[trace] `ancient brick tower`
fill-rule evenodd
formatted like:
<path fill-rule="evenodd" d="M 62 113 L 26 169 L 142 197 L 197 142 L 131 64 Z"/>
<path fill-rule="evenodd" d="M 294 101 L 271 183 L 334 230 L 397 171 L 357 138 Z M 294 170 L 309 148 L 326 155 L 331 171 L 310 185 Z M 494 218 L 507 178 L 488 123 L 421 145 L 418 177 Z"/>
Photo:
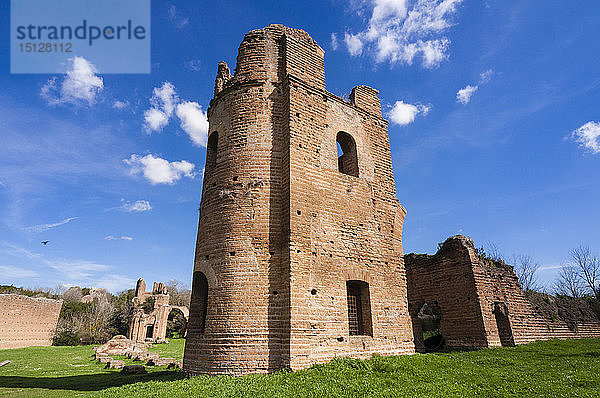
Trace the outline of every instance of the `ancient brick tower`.
<path fill-rule="evenodd" d="M 214 96 L 207 114 L 210 126 L 193 275 L 192 298 L 183 369 L 189 374 L 239 374 L 274 371 L 283 368 L 298 369 L 339 356 L 370 357 L 373 353 L 392 354 L 415 352 L 409 313 L 401 237 L 406 212 L 396 197 L 387 129 L 376 90 L 362 85 L 353 88 L 349 102 L 325 91 L 324 52 L 306 32 L 275 24 L 246 34 L 238 50 L 237 66 L 233 77 L 224 61 L 219 64 Z"/>

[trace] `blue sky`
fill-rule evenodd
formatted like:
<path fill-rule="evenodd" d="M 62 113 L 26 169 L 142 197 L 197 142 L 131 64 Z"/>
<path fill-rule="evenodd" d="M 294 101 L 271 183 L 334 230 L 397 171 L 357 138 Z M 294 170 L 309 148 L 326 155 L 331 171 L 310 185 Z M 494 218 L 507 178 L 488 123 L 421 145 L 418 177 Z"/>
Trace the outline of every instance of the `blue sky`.
<path fill-rule="evenodd" d="M 600 4 L 594 1 L 404 0 L 294 2 L 278 1 L 161 2 L 152 0 L 152 74 L 104 74 L 83 58 L 73 59 L 67 75 L 10 74 L 9 2 L 0 4 L 1 35 L 0 64 L 0 284 L 50 288 L 62 283 L 106 287 L 113 291 L 131 287 L 140 275 L 148 281 L 177 279 L 190 284 L 206 143 L 205 112 L 212 95 L 218 61 L 225 60 L 233 70 L 238 46 L 246 32 L 275 22 L 306 30 L 325 50 L 327 90 L 343 97 L 356 85 L 363 84 L 378 88 L 389 130 L 398 197 L 408 211 L 403 234 L 404 252 L 434 252 L 438 243 L 457 233 L 471 236 L 478 246 L 493 241 L 505 255 L 527 253 L 542 265 L 541 278 L 550 282 L 571 248 L 583 243 L 600 252 L 600 34 Z"/>

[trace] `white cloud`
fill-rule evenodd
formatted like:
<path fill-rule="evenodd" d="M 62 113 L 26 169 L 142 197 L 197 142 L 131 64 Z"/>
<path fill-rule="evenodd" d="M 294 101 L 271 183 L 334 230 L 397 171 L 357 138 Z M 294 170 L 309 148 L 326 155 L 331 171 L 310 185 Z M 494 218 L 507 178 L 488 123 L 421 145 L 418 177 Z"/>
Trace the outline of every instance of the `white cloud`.
<path fill-rule="evenodd" d="M 415 119 L 418 114 L 426 115 L 430 111 L 431 107 L 430 105 L 415 104 L 405 103 L 402 101 L 397 101 L 389 112 L 388 115 L 392 123 L 403 126 L 412 123 Z"/>
<path fill-rule="evenodd" d="M 76 57 L 69 59 L 70 67 L 67 71 L 59 90 L 56 77 L 47 81 L 42 88 L 40 95 L 47 100 L 49 105 L 66 104 L 70 104 L 78 106 L 93 106 L 97 101 L 97 97 L 102 91 L 104 87 L 102 78 L 96 75 L 98 71 L 95 66 L 83 57 L 76 56 Z"/>
<path fill-rule="evenodd" d="M 122 200 L 123 202 L 121 209 L 122 209 L 128 212 L 144 212 L 148 211 L 152 209 L 152 207 L 149 201 L 145 200 L 138 200 L 132 203 L 132 202 Z"/>
<path fill-rule="evenodd" d="M 171 162 L 151 154 L 142 157 L 134 154 L 132 154 L 130 158 L 123 161 L 131 167 L 130 172 L 133 175 L 141 173 L 152 185 L 161 184 L 173 184 L 184 176 L 190 178 L 194 177 L 193 171 L 195 167 L 193 164 L 184 160 Z"/>
<path fill-rule="evenodd" d="M 480 75 L 479 84 L 484 84 L 489 82 L 491 78 L 494 74 L 494 71 L 491 69 L 489 69 L 479 74 Z"/>
<path fill-rule="evenodd" d="M 113 293 L 132 288 L 135 286 L 136 280 L 132 278 L 117 274 L 103 274 L 99 278 L 95 279 L 92 283 L 96 286 L 104 288 Z M 79 283 L 79 285 L 86 285 L 86 283 Z"/>
<path fill-rule="evenodd" d="M 127 101 L 122 101 L 116 100 L 113 104 L 112 108 L 113 107 L 115 109 L 124 109 L 128 107 L 129 107 L 130 103 Z"/>
<path fill-rule="evenodd" d="M 153 131 L 160 131 L 168 124 L 169 120 L 172 115 L 176 105 L 179 101 L 175 88 L 170 82 L 164 82 L 162 86 L 154 88 L 152 97 L 150 98 L 151 108 L 144 112 L 145 130 L 149 134 Z"/>
<path fill-rule="evenodd" d="M 12 266 L 6 266 L 0 265 L 0 274 L 14 278 L 29 278 L 36 277 L 40 274 L 34 271 L 21 268 Z"/>
<path fill-rule="evenodd" d="M 480 88 L 476 85 L 474 86 L 468 85 L 464 88 L 459 90 L 456 95 L 457 101 L 464 105 L 468 104 L 469 103 L 471 98 L 476 91 Z"/>
<path fill-rule="evenodd" d="M 161 131 L 164 127 L 168 125 L 173 113 L 179 118 L 181 127 L 190 138 L 195 145 L 202 147 L 206 147 L 209 124 L 206 113 L 197 102 L 189 101 L 180 101 L 175 88 L 170 82 L 164 82 L 162 86 L 154 88 L 150 102 L 152 107 L 144 112 L 144 129 L 149 134 L 153 131 Z"/>
<path fill-rule="evenodd" d="M 180 29 L 184 27 L 189 24 L 189 18 L 185 17 L 182 16 L 180 11 L 177 9 L 175 5 L 171 4 L 169 4 L 167 9 L 168 17 L 171 23 L 178 29 Z"/>
<path fill-rule="evenodd" d="M 464 88 L 459 90 L 456 95 L 457 101 L 464 105 L 468 104 L 475 92 L 479 90 L 480 86 L 488 83 L 491 79 L 495 72 L 491 69 L 487 70 L 479 74 L 479 80 L 478 85 L 468 85 Z"/>
<path fill-rule="evenodd" d="M 337 34 L 335 33 L 331 33 L 331 47 L 335 52 L 338 48 L 338 41 Z"/>
<path fill-rule="evenodd" d="M 186 68 L 192 71 L 197 72 L 201 70 L 201 67 L 202 63 L 200 59 L 193 59 L 195 60 L 190 60 L 185 62 L 184 65 Z"/>
<path fill-rule="evenodd" d="M 354 35 L 347 33 L 345 33 L 344 41 L 346 44 L 348 50 L 351 55 L 354 56 L 360 55 L 362 52 L 363 44 L 359 36 L 360 35 Z"/>
<path fill-rule="evenodd" d="M 118 238 L 113 235 L 108 235 L 103 238 L 106 240 L 121 240 L 132 241 L 133 239 L 132 237 L 128 236 L 122 236 L 119 238 Z"/>
<path fill-rule="evenodd" d="M 38 270 L 30 271 L 24 268 L 24 264 L 18 267 L 10 266 L 0 266 L 0 273 L 14 278 L 30 278 L 43 276 L 44 283 L 49 285 L 58 284 L 65 286 L 96 286 L 106 288 L 113 292 L 126 287 L 134 286 L 135 280 L 122 275 L 108 273 L 115 267 L 108 265 L 86 260 L 80 260 L 48 258 L 42 255 L 0 240 L 0 252 L 4 253 L 5 257 L 12 257 L 14 261 L 18 261 Z"/>
<path fill-rule="evenodd" d="M 24 228 L 23 229 L 28 232 L 32 232 L 37 233 L 43 232 L 55 227 L 61 226 L 70 222 L 74 220 L 78 219 L 78 217 L 71 217 L 55 223 L 53 223 L 36 225 Z"/>
<path fill-rule="evenodd" d="M 184 102 L 177 105 L 176 114 L 179 118 L 181 127 L 188 135 L 194 144 L 201 147 L 206 147 L 209 125 L 206 113 L 197 102 Z"/>
<path fill-rule="evenodd" d="M 363 47 L 367 44 L 369 52 L 374 54 L 376 62 L 382 62 L 387 61 L 391 63 L 412 64 L 415 58 L 421 57 L 423 67 L 432 68 L 437 66 L 448 57 L 449 39 L 442 34 L 452 25 L 451 18 L 456 12 L 458 6 L 463 0 L 374 0 L 374 6 L 366 29 L 356 34 L 346 33 L 344 41 L 350 54 L 354 56 L 360 55 L 363 51 Z M 363 10 L 358 10 L 359 16 Z"/>
<path fill-rule="evenodd" d="M 145 111 L 144 113 L 145 127 L 145 132 L 150 133 L 153 131 L 160 131 L 167 125 L 169 120 L 169 116 L 165 113 L 160 110 L 155 108 L 152 108 Z"/>
<path fill-rule="evenodd" d="M 586 123 L 571 133 L 571 138 L 581 147 L 594 154 L 600 154 L 600 122 L 595 122 L 591 121 Z"/>

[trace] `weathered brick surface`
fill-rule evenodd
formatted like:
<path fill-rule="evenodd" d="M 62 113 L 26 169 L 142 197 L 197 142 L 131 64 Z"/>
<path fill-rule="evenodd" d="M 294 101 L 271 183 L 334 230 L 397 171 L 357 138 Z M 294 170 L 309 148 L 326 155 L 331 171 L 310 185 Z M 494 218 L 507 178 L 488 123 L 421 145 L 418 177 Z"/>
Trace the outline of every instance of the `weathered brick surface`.
<path fill-rule="evenodd" d="M 527 343 L 535 340 L 557 338 L 600 337 L 600 324 L 594 323 L 579 324 L 575 330 L 571 330 L 564 322 L 539 317 L 534 311 L 524 294 L 512 267 L 503 263 L 482 259 L 476 254 L 473 242 L 469 237 L 455 236 L 447 240 L 434 256 L 410 254 L 405 256 L 408 284 L 408 295 L 410 311 L 412 315 L 416 349 L 423 350 L 421 326 L 416 314 L 425 302 L 439 306 L 441 313 L 441 331 L 450 347 L 478 348 Z M 502 327 L 493 311 L 499 306 L 506 307 L 507 320 L 512 338 L 503 342 L 500 335 Z"/>
<path fill-rule="evenodd" d="M 247 33 L 239 49 L 235 76 L 231 77 L 225 65 L 220 64 L 215 86 L 215 96 L 208 111 L 210 133 L 218 134 L 215 156 L 211 151 L 210 138 L 202 194 L 194 271 L 203 273 L 208 281 L 208 300 L 205 329 L 201 330 L 199 291 L 193 291 L 184 364 L 187 373 L 239 374 L 272 371 L 282 368 L 298 369 L 339 356 L 368 357 L 374 353 L 395 354 L 414 352 L 406 295 L 406 281 L 402 257 L 401 234 L 405 211 L 396 198 L 386 120 L 382 119 L 376 90 L 361 86 L 353 90 L 352 101 L 347 102 L 327 92 L 324 81 L 323 51 L 306 32 L 276 25 Z M 346 283 L 349 279 L 369 283 L 372 335 L 349 336 Z M 336 137 L 339 131 L 347 132 L 354 140 L 358 157 L 358 177 L 339 172 Z"/>
<path fill-rule="evenodd" d="M 520 343 L 542 338 L 598 335 L 596 325 L 580 325 L 577 335 L 564 325 L 535 317 L 510 267 L 480 260 L 469 237 L 451 237 L 435 256 L 402 254 L 402 228 L 406 212 L 396 197 L 386 120 L 382 116 L 377 90 L 366 86 L 355 86 L 348 102 L 325 91 L 324 52 L 306 32 L 274 24 L 248 33 L 240 45 L 234 77 L 225 62 L 219 62 L 214 92 L 208 111 L 209 135 L 194 266 L 192 298 L 183 366 L 186 374 L 240 374 L 274 371 L 283 368 L 299 369 L 340 356 L 366 358 L 375 353 L 384 355 L 410 353 L 423 349 L 419 310 L 425 302 L 442 307 L 442 331 L 449 345 L 468 348 Z M 351 332 L 350 324 L 359 307 L 362 311 L 358 333 Z M 359 298 L 349 295 L 351 285 L 356 293 Z M 344 154 L 338 158 L 338 142 Z"/>
<path fill-rule="evenodd" d="M 163 283 L 154 283 L 152 291 L 148 292 L 145 291 L 146 287 L 145 281 L 141 278 L 137 281 L 135 296 L 132 301 L 134 308 L 134 313 L 129 323 L 128 334 L 127 338 L 136 342 L 153 341 L 161 342 L 165 340 L 168 317 L 172 309 L 169 303 L 169 295 Z M 142 306 L 149 297 L 154 300 L 152 312 L 146 313 Z"/>
<path fill-rule="evenodd" d="M 50 346 L 55 332 L 62 304 L 62 300 L 54 300 L 43 298 L 31 298 L 26 296 L 14 294 L 0 294 L 0 349 L 19 348 L 33 346 Z"/>

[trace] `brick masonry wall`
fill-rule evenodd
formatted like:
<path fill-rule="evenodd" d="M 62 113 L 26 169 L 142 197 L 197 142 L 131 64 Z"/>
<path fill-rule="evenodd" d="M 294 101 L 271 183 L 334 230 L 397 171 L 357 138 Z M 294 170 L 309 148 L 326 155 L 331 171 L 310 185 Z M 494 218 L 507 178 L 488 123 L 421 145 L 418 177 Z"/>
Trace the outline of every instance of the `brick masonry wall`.
<path fill-rule="evenodd" d="M 208 281 L 208 303 L 204 334 L 200 330 L 199 311 L 191 311 L 183 366 L 187 373 L 236 374 L 273 371 L 283 368 L 297 369 L 343 355 L 365 357 L 377 352 L 383 355 L 414 352 L 406 296 L 406 283 L 402 257 L 401 234 L 405 211 L 396 198 L 386 121 L 368 111 L 380 107 L 375 90 L 359 89 L 351 104 L 325 91 L 323 51 L 306 32 L 276 25 L 247 33 L 239 49 L 235 76 L 230 77 L 226 65 L 220 64 L 213 99 L 208 110 L 209 134 L 218 133 L 216 164 L 205 169 L 194 270 L 204 273 Z M 354 278 L 369 283 L 373 331 L 373 336 L 349 336 L 346 281 Z M 360 173 L 359 178 L 339 173 L 337 165 L 336 135 L 339 130 L 352 135 L 357 144 Z M 193 303 L 200 294 L 192 292 Z"/>
<path fill-rule="evenodd" d="M 486 347 L 487 344 L 478 296 L 475 286 L 470 253 L 462 238 L 452 238 L 447 240 L 437 254 L 432 256 L 428 255 L 407 254 L 405 260 L 408 283 L 408 297 L 410 312 L 413 318 L 413 324 L 416 348 L 420 351 L 424 349 L 422 337 L 421 323 L 417 316 L 418 312 L 425 303 L 439 306 L 441 313 L 441 331 L 446 340 L 446 344 L 451 347 L 463 348 L 474 347 Z"/>
<path fill-rule="evenodd" d="M 600 337 L 600 324 L 591 323 L 577 325 L 577 330 L 570 330 L 564 322 L 538 317 L 523 292 L 516 276 L 511 266 L 501 263 L 479 258 L 475 251 L 474 245 L 470 237 L 456 236 L 448 239 L 434 256 L 410 254 L 405 257 L 408 280 L 408 296 L 416 336 L 422 335 L 419 320 L 415 317 L 424 302 L 439 304 L 442 314 L 441 329 L 448 345 L 453 347 L 474 348 L 490 347 L 502 345 L 497 319 L 494 310 L 498 305 L 506 306 L 509 326 L 512 334 L 512 343 L 521 344 L 543 339 L 564 338 Z M 414 339 L 418 350 L 423 349 L 418 337 Z"/>
<path fill-rule="evenodd" d="M 31 298 L 26 296 L 14 294 L 2 294 L 0 297 L 0 349 L 19 348 L 34 346 L 50 346 L 55 332 L 62 304 L 62 300 L 54 300 L 43 298 Z"/>

